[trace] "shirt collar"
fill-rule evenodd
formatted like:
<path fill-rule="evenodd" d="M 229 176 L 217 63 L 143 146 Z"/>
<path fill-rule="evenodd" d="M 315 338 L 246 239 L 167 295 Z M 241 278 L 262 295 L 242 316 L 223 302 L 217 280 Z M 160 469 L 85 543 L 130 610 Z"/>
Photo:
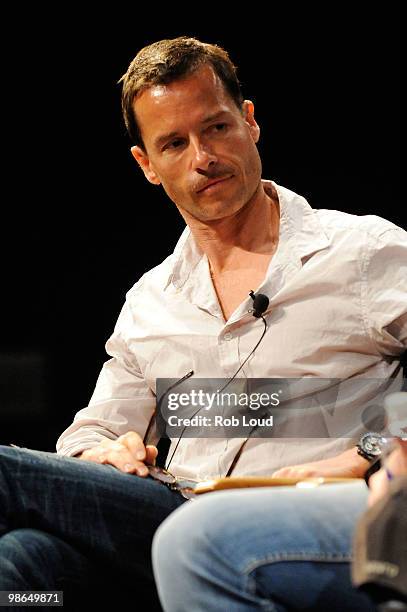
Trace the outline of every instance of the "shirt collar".
<path fill-rule="evenodd" d="M 317 216 L 305 198 L 269 180 L 263 180 L 264 189 L 269 195 L 273 184 L 277 192 L 280 206 L 280 242 L 283 238 L 286 246 L 290 243 L 289 255 L 291 262 L 297 269 L 301 267 L 302 260 L 329 246 L 330 241 Z M 202 252 L 196 243 L 188 225 L 182 233 L 173 252 L 173 262 L 164 289 L 171 284 L 177 289 L 181 288 L 192 274 L 203 258 L 207 259 L 206 254 Z"/>

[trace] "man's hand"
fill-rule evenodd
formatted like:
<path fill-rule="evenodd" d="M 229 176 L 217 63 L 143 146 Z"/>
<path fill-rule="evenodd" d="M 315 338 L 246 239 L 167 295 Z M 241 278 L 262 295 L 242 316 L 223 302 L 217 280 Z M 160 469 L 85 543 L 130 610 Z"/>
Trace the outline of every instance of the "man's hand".
<path fill-rule="evenodd" d="M 152 445 L 144 446 L 142 438 L 135 431 L 130 431 L 115 440 L 105 440 L 96 446 L 82 452 L 78 457 L 80 459 L 102 464 L 109 464 L 114 466 L 124 473 L 134 473 L 140 476 L 144 477 L 148 475 L 148 469 L 145 464 L 154 465 L 158 452 L 157 448 Z"/>
<path fill-rule="evenodd" d="M 368 462 L 357 454 L 356 449 L 352 448 L 337 456 L 326 459 L 313 462 L 285 467 L 273 472 L 272 477 L 285 478 L 331 477 L 352 478 L 357 478 L 362 477 L 369 464 Z"/>

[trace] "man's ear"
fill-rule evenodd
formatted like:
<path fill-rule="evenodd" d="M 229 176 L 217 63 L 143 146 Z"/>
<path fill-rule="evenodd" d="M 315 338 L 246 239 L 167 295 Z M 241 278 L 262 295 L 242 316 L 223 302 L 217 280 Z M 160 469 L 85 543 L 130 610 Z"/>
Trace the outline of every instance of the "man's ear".
<path fill-rule="evenodd" d="M 146 152 L 139 146 L 131 146 L 131 152 L 133 156 L 136 160 L 143 172 L 145 176 L 149 182 L 156 185 L 160 185 L 161 182 L 153 168 L 151 164 L 148 156 Z"/>
<path fill-rule="evenodd" d="M 243 115 L 245 120 L 248 125 L 253 139 L 256 144 L 260 137 L 260 128 L 257 123 L 254 117 L 254 103 L 250 100 L 245 100 L 243 103 Z"/>

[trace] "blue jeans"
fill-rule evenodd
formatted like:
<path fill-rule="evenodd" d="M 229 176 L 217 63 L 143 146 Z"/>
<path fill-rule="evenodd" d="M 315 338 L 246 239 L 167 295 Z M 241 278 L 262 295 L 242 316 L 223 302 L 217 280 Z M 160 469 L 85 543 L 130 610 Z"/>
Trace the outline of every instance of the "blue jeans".
<path fill-rule="evenodd" d="M 186 500 L 155 480 L 122 473 L 112 466 L 102 465 L 45 452 L 0 446 L 0 590 L 70 590 L 81 589 L 85 591 L 95 589 L 93 593 L 87 592 L 91 601 L 100 596 L 103 602 L 108 590 L 121 590 L 126 584 L 130 593 L 133 589 L 136 604 L 141 587 L 154 598 L 154 586 L 151 562 L 151 544 L 154 533 L 160 523 Z M 119 593 L 110 593 L 112 601 L 116 603 Z"/>
<path fill-rule="evenodd" d="M 153 566 L 161 602 L 166 612 L 193 611 L 245 612 L 249 611 L 318 610 L 325 612 L 371 611 L 375 609 L 365 595 L 353 590 L 350 579 L 351 541 L 355 522 L 366 506 L 367 488 L 364 482 L 351 484 L 327 485 L 311 489 L 288 487 L 245 489 L 210 493 L 176 511 L 157 531 L 153 544 Z"/>

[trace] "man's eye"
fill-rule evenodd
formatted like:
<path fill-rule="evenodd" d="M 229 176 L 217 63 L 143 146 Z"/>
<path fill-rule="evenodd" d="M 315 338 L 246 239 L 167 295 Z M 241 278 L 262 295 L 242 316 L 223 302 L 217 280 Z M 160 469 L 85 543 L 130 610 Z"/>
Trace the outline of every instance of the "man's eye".
<path fill-rule="evenodd" d="M 183 142 L 181 139 L 177 139 L 170 142 L 166 145 L 165 144 L 164 150 L 167 149 L 176 149 L 182 146 Z"/>
<path fill-rule="evenodd" d="M 215 131 L 220 132 L 225 130 L 227 126 L 227 124 L 225 123 L 219 123 L 215 125 L 214 124 Z"/>

